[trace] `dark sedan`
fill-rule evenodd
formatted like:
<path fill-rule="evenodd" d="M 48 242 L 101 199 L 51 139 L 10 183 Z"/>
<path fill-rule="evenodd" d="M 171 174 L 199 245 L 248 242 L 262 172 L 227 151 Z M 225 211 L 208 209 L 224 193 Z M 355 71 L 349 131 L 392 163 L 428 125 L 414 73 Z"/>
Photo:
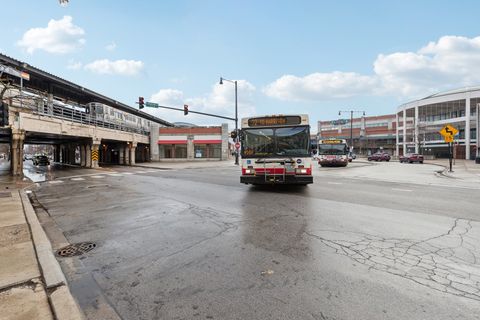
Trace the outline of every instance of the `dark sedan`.
<path fill-rule="evenodd" d="M 373 154 L 369 156 L 368 157 L 368 161 L 390 161 L 391 158 L 389 154 L 384 152 L 378 152 Z"/>
<path fill-rule="evenodd" d="M 32 158 L 33 165 L 49 165 L 50 163 L 49 158 L 47 156 L 43 155 L 37 155 Z"/>
<path fill-rule="evenodd" d="M 423 163 L 424 159 L 423 155 L 418 154 L 414 153 L 408 153 L 401 156 L 399 158 L 400 163 L 407 163 L 405 162 L 412 163 L 416 162 L 420 163 Z"/>

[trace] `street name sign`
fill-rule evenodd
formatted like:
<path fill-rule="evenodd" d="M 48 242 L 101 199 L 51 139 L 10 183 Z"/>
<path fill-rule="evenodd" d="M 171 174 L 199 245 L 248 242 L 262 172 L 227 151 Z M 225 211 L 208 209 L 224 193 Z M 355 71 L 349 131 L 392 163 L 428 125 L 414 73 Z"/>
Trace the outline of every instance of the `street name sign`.
<path fill-rule="evenodd" d="M 154 108 L 158 108 L 160 106 L 156 103 L 151 102 L 147 102 L 144 104 L 148 107 Z"/>

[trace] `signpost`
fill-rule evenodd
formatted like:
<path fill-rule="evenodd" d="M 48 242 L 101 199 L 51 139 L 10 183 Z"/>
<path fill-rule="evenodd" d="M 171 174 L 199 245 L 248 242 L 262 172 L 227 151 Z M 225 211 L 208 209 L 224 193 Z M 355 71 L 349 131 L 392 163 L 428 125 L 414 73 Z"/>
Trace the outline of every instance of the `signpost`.
<path fill-rule="evenodd" d="M 447 124 L 438 132 L 443 136 L 445 141 L 448 145 L 449 151 L 449 172 L 453 172 L 452 169 L 452 155 L 453 157 L 452 149 L 452 145 L 454 140 L 454 136 L 458 133 L 458 129 L 448 124 Z"/>

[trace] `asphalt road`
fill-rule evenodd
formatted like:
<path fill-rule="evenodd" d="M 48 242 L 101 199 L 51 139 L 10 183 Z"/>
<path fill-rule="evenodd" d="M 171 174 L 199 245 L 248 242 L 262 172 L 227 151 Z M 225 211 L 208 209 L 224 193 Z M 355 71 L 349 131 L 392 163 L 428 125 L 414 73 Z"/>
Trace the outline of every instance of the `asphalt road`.
<path fill-rule="evenodd" d="M 37 212 L 55 248 L 71 243 L 91 241 L 98 245 L 95 249 L 81 256 L 59 259 L 69 281 L 71 289 L 89 319 L 429 319 L 480 319 L 480 232 L 479 189 L 465 187 L 453 179 L 447 183 L 434 175 L 435 167 L 425 165 L 400 166 L 394 163 L 373 165 L 358 164 L 345 168 L 315 169 L 315 184 L 304 187 L 253 187 L 239 184 L 238 168 L 171 170 L 152 170 L 122 167 L 109 168 L 106 172 L 96 172 L 68 178 L 68 171 L 60 178 L 40 184 L 33 197 Z M 433 183 L 424 183 L 427 176 Z"/>

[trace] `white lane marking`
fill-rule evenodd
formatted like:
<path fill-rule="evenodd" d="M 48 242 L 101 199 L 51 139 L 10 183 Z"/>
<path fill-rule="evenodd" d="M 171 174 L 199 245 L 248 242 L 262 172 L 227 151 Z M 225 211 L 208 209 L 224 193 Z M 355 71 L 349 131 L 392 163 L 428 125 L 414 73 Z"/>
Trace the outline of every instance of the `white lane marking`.
<path fill-rule="evenodd" d="M 137 171 L 134 173 L 141 174 L 146 173 L 146 171 Z"/>
<path fill-rule="evenodd" d="M 107 175 L 112 176 L 118 177 L 123 175 L 119 173 L 112 173 Z"/>
<path fill-rule="evenodd" d="M 79 177 L 75 178 L 72 178 L 69 180 L 74 181 L 82 181 L 86 179 Z"/>
<path fill-rule="evenodd" d="M 334 182 L 328 181 L 327 184 L 338 185 L 342 185 L 343 183 L 338 182 Z"/>
<path fill-rule="evenodd" d="M 59 180 L 54 180 L 52 181 L 48 181 L 49 184 L 55 184 L 62 183 L 65 181 Z"/>
<path fill-rule="evenodd" d="M 411 192 L 414 190 L 407 189 L 395 188 L 390 189 L 393 191 L 407 192 Z"/>
<path fill-rule="evenodd" d="M 90 178 L 100 179 L 106 177 L 102 175 L 93 175 L 95 176 L 90 176 Z"/>
<path fill-rule="evenodd" d="M 134 173 L 130 172 L 123 172 L 123 174 L 127 175 L 131 175 Z"/>

